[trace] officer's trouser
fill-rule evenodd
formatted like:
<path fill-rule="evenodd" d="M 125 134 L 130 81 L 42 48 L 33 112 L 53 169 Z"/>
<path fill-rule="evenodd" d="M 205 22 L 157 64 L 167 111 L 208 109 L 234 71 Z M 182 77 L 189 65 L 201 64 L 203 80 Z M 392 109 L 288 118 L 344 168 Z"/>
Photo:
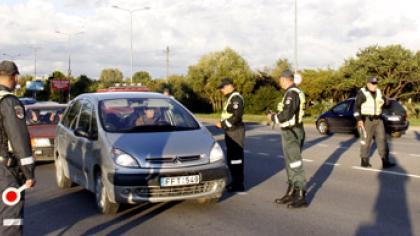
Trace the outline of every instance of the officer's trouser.
<path fill-rule="evenodd" d="M 387 139 L 384 126 L 382 119 L 378 118 L 376 119 L 372 119 L 366 118 L 364 124 L 366 131 L 367 136 L 365 140 L 365 144 L 361 144 L 360 152 L 361 158 L 367 158 L 369 157 L 369 153 L 371 146 L 373 137 L 375 137 L 376 144 L 380 157 L 384 159 L 388 159 L 389 153 L 388 145 L 387 143 Z"/>
<path fill-rule="evenodd" d="M 227 130 L 225 133 L 225 139 L 227 150 L 227 161 L 229 169 L 231 173 L 232 180 L 231 185 L 234 186 L 243 185 L 244 181 L 244 143 L 245 129 L 242 125 L 242 127 L 238 127 L 233 130 Z"/>
<path fill-rule="evenodd" d="M 7 206 L 1 199 L 0 206 L 0 236 L 17 236 L 22 234 L 23 224 L 23 217 L 24 195 L 22 191 L 21 200 L 16 205 L 12 206 Z M 0 162 L 0 197 L 3 193 L 8 187 L 13 187 L 18 188 L 20 187 L 17 180 L 4 165 Z"/>
<path fill-rule="evenodd" d="M 303 126 L 288 128 L 282 128 L 281 135 L 282 138 L 283 154 L 285 162 L 285 166 L 288 178 L 288 183 L 302 190 L 306 189 L 305 188 L 306 182 L 305 173 L 303 167 L 303 162 L 301 154 L 305 138 L 305 134 Z"/>

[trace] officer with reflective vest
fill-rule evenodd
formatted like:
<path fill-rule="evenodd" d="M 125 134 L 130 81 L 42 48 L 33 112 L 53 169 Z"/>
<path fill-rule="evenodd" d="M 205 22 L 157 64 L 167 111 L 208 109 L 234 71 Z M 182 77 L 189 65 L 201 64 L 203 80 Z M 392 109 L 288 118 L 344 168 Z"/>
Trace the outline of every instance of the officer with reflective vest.
<path fill-rule="evenodd" d="M 227 187 L 228 192 L 240 192 L 245 190 L 244 185 L 244 145 L 245 127 L 243 122 L 244 102 L 243 97 L 235 89 L 233 82 L 230 78 L 224 78 L 217 87 L 227 99 L 223 107 L 223 109 L 220 122 L 216 123 L 216 127 L 225 129 L 225 139 L 227 150 L 227 160 L 232 179 L 231 183 Z"/>
<path fill-rule="evenodd" d="M 0 63 L 0 193 L 2 196 L 6 189 L 10 187 L 18 188 L 25 184 L 27 188 L 33 187 L 35 183 L 34 176 L 34 160 L 32 156 L 32 150 L 30 145 L 30 141 L 26 123 L 24 107 L 16 96 L 12 92 L 15 88 L 17 81 L 17 77 L 19 73 L 17 66 L 12 61 L 4 61 Z M 15 236 L 22 234 L 23 224 L 23 219 L 24 197 L 22 192 L 21 200 L 15 205 L 9 206 L 2 202 L 0 204 L 0 236 L 11 235 Z"/>
<path fill-rule="evenodd" d="M 286 70 L 281 75 L 278 81 L 282 89 L 286 90 L 282 101 L 278 106 L 278 113 L 268 114 L 268 118 L 280 125 L 283 150 L 283 154 L 285 162 L 285 166 L 288 179 L 288 187 L 284 196 L 273 201 L 278 204 L 287 204 L 287 208 L 299 208 L 307 206 L 305 189 L 306 181 L 302 158 L 301 154 L 305 138 L 305 133 L 303 125 L 303 120 L 305 104 L 305 94 L 294 84 L 294 74 L 290 70 Z"/>
<path fill-rule="evenodd" d="M 356 97 L 355 104 L 355 109 L 354 116 L 357 121 L 357 127 L 360 133 L 361 139 L 361 147 L 360 151 L 361 159 L 361 167 L 371 167 L 369 160 L 369 152 L 371 145 L 372 139 L 375 138 L 377 148 L 382 159 L 383 169 L 395 166 L 395 164 L 390 162 L 389 157 L 389 152 L 385 130 L 383 121 L 381 117 L 382 113 L 382 108 L 385 103 L 385 100 L 380 90 L 377 86 L 378 81 L 376 77 L 368 78 L 366 87 L 360 89 Z"/>

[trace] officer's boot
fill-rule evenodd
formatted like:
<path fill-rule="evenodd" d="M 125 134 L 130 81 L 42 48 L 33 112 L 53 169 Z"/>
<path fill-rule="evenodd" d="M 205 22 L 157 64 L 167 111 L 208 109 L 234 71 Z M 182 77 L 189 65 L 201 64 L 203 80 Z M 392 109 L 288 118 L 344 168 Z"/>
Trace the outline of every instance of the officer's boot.
<path fill-rule="evenodd" d="M 289 183 L 287 190 L 287 191 L 283 197 L 275 199 L 275 201 L 274 202 L 278 204 L 286 204 L 292 202 L 295 194 L 296 193 L 296 189 L 294 188 L 292 184 Z"/>
<path fill-rule="evenodd" d="M 383 169 L 385 169 L 393 167 L 397 164 L 390 162 L 388 158 L 382 158 Z"/>
<path fill-rule="evenodd" d="M 295 195 L 295 197 L 293 201 L 286 206 L 289 208 L 298 208 L 307 207 L 308 205 L 308 203 L 306 201 L 306 191 L 299 189 Z"/>
<path fill-rule="evenodd" d="M 368 158 L 361 158 L 361 166 L 367 168 L 371 167 L 371 163 L 370 165 L 369 160 Z"/>

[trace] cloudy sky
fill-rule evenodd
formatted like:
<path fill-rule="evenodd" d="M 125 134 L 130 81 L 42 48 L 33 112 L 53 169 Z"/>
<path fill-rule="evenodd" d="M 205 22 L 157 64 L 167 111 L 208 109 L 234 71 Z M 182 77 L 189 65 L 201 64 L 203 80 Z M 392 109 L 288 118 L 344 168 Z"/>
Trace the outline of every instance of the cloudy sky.
<path fill-rule="evenodd" d="M 128 13 L 111 7 L 115 5 L 132 9 L 150 7 L 150 10 L 134 12 L 133 19 L 134 71 L 147 70 L 155 77 L 164 77 L 166 72 L 165 65 L 165 49 L 168 45 L 171 50 L 170 59 L 171 73 L 186 74 L 189 65 L 195 64 L 202 55 L 209 52 L 230 47 L 240 53 L 248 62 L 253 69 L 261 69 L 266 66 L 271 66 L 279 58 L 287 58 L 293 62 L 294 28 L 294 0 L 128 0 L 0 0 L 0 59 L 15 59 L 21 69 L 21 74 L 34 74 L 34 47 L 37 48 L 37 75 L 45 75 L 57 69 L 67 73 L 69 49 L 71 53 L 72 75 L 84 74 L 96 79 L 103 68 L 119 68 L 128 77 L 130 72 L 130 19 Z M 414 51 L 420 50 L 420 0 L 298 0 L 299 31 L 299 68 L 331 67 L 335 68 L 343 63 L 344 59 L 355 55 L 358 49 L 371 45 L 400 44 Z M 68 36 L 56 33 L 57 31 L 72 35 L 69 48 Z"/>

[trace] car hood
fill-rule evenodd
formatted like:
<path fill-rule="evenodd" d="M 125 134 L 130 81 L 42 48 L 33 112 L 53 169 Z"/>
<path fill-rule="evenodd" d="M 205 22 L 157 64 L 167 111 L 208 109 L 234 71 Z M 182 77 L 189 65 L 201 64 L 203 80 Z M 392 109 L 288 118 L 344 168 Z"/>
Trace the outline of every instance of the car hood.
<path fill-rule="evenodd" d="M 112 147 L 117 148 L 126 153 L 136 158 L 142 167 L 152 167 L 156 166 L 161 167 L 173 167 L 174 163 L 173 162 L 160 164 L 153 163 L 147 160 L 154 159 L 158 159 L 175 157 L 196 156 L 200 156 L 200 159 L 192 162 L 181 164 L 179 163 L 175 166 L 194 165 L 208 163 L 210 151 L 215 141 L 208 131 L 201 127 L 200 129 L 188 131 L 164 132 L 125 133 L 107 133 L 106 136 Z"/>
<path fill-rule="evenodd" d="M 31 138 L 54 138 L 56 134 L 56 125 L 29 125 L 28 128 L 29 133 Z"/>

